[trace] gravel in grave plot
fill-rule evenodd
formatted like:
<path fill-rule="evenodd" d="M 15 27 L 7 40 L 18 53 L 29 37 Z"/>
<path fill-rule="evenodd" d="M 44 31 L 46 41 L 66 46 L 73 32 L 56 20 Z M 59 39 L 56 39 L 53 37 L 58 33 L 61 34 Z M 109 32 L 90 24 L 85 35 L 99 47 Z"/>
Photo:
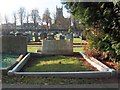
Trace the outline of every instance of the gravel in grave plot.
<path fill-rule="evenodd" d="M 15 63 L 17 59 L 19 56 L 20 55 L 14 54 L 0 54 L 0 55 L 2 58 L 2 60 L 0 62 L 1 62 L 0 67 L 5 68 L 10 66 Z"/>

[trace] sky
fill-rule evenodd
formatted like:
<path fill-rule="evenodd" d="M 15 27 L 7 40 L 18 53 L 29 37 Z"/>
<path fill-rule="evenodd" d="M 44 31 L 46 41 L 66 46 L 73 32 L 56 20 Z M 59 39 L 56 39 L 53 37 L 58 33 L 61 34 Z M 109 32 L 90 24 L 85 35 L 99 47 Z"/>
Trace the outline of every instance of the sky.
<path fill-rule="evenodd" d="M 38 9 L 39 11 L 40 16 L 42 17 L 42 15 L 47 7 L 51 13 L 51 17 L 53 17 L 53 15 L 56 11 L 56 4 L 59 8 L 60 7 L 62 6 L 61 1 L 62 0 L 0 0 L 0 22 L 4 23 L 4 19 L 5 15 L 8 17 L 8 21 L 12 22 L 10 21 L 12 21 L 13 13 L 18 11 L 20 7 L 25 7 L 25 8 L 28 12 L 32 10 L 33 9 Z M 66 12 L 68 11 L 64 8 L 63 9 L 63 14 L 66 18 L 67 17 L 70 15 Z"/>

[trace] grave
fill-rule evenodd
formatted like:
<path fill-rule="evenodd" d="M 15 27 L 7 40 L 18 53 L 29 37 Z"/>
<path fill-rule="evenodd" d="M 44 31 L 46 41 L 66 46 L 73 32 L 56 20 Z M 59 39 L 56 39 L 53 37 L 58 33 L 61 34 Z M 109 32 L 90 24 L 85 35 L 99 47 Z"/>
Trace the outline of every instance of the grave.
<path fill-rule="evenodd" d="M 66 34 L 66 39 L 70 39 L 73 40 L 73 34 L 72 33 L 68 34 L 70 33 Z"/>
<path fill-rule="evenodd" d="M 47 36 L 47 40 L 55 40 L 54 35 L 52 34 L 48 34 Z"/>
<path fill-rule="evenodd" d="M 0 41 L 3 41 L 1 42 L 0 43 L 2 46 L 2 48 L 0 48 L 1 50 L 0 49 L 1 52 L 0 53 L 5 53 L 9 54 L 7 53 L 14 54 L 22 54 L 20 53 L 25 54 L 27 51 L 27 38 L 22 36 L 12 36 L 8 35 L 10 36 L 2 36 L 0 37 Z"/>
<path fill-rule="evenodd" d="M 73 43 L 72 36 L 70 36 L 65 40 L 66 39 L 58 40 L 53 40 L 53 35 L 51 40 L 51 36 L 50 39 L 46 40 L 43 40 L 42 45 L 42 54 L 40 53 L 32 53 L 34 54 L 29 53 L 11 70 L 9 70 L 8 75 L 33 75 L 50 76 L 60 76 L 67 77 L 90 78 L 107 77 L 105 76 L 109 77 L 112 76 L 113 73 L 114 75 L 114 71 L 113 71 L 109 68 L 105 66 L 96 60 L 91 60 L 85 56 L 85 55 L 81 53 L 82 56 L 80 61 L 79 58 L 80 60 L 79 53 L 77 54 L 73 53 Z M 83 56 L 89 63 L 94 66 L 94 65 L 99 67 L 98 70 L 94 70 L 96 71 L 89 69 L 82 69 L 83 66 L 81 62 L 81 67 L 76 68 L 79 70 L 74 69 L 72 72 L 70 68 L 74 68 L 76 65 L 77 62 L 79 67 L 80 66 L 80 62 L 78 62 L 83 60 Z M 33 66 L 37 66 L 35 71 L 28 67 L 32 67 L 35 68 Z M 37 65 L 31 65 L 36 61 L 38 62 Z M 65 66 L 66 68 L 66 70 L 62 67 Z M 46 67 L 47 65 L 48 70 L 45 69 Z M 39 62 L 41 65 L 40 64 L 38 68 L 38 66 Z M 27 67 L 26 70 L 23 68 Z M 86 70 L 86 72 L 84 71 L 81 70 Z M 53 69 L 49 68 L 52 67 Z M 32 62 L 31 63 L 31 64 L 28 63 Z M 53 66 L 56 65 L 56 67 Z M 59 69 L 56 70 L 56 69 L 57 68 Z M 73 56 L 75 57 L 70 57 Z M 72 63 L 72 67 L 71 65 Z M 41 69 L 42 67 L 43 69 Z M 79 56 L 76 56 L 77 55 Z M 46 58 L 47 57 L 49 58 Z M 52 62 L 54 63 L 51 63 Z M 98 64 L 100 65 L 97 65 Z M 32 66 L 29 66 L 30 65 Z M 61 69 L 62 68 L 64 69 Z M 79 68 L 81 69 L 78 69 Z M 90 71 L 87 71 L 88 70 Z"/>
<path fill-rule="evenodd" d="M 65 38 L 65 36 L 61 35 L 59 37 L 60 40 L 64 40 Z"/>
<path fill-rule="evenodd" d="M 28 35 L 28 41 L 30 42 L 32 39 L 33 38 L 31 33 L 29 34 Z"/>
<path fill-rule="evenodd" d="M 55 55 L 59 55 L 57 54 L 65 55 L 69 55 L 73 54 L 73 41 L 71 40 L 43 40 L 42 45 L 42 54 L 52 55 L 50 54 Z"/>
<path fill-rule="evenodd" d="M 16 31 L 15 36 L 23 36 L 23 33 L 17 32 Z"/>
<path fill-rule="evenodd" d="M 51 55 L 72 55 L 73 53 L 73 40 L 71 39 L 65 39 L 65 35 L 64 37 L 62 34 L 59 36 L 59 40 L 55 40 L 54 35 L 50 34 L 47 35 L 47 40 L 43 40 L 42 45 L 42 54 Z"/>
<path fill-rule="evenodd" d="M 41 41 L 42 40 L 46 38 L 47 38 L 47 33 L 41 33 L 40 36 Z"/>
<path fill-rule="evenodd" d="M 86 40 L 86 37 L 82 35 L 82 40 Z"/>
<path fill-rule="evenodd" d="M 34 33 L 35 41 L 36 42 L 40 41 L 38 37 L 38 33 Z"/>
<path fill-rule="evenodd" d="M 28 35 L 29 40 L 32 41 L 33 39 L 33 37 L 31 31 Z"/>
<path fill-rule="evenodd" d="M 11 31 L 9 35 L 14 36 L 16 35 L 12 32 Z"/>

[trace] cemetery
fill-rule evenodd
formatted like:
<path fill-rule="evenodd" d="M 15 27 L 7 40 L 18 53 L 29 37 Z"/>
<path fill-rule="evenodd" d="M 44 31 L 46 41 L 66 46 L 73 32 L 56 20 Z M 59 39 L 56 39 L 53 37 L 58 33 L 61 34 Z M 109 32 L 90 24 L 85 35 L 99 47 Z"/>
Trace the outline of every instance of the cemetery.
<path fill-rule="evenodd" d="M 0 57 L 2 57 L 0 68 L 0 72 L 1 70 L 3 75 L 2 80 L 3 83 L 16 83 L 21 84 L 19 83 L 30 84 L 79 84 L 98 83 L 107 82 L 108 84 L 110 79 L 112 80 L 110 82 L 115 81 L 119 78 L 120 70 L 119 66 L 120 66 L 119 56 L 120 54 L 119 50 L 120 48 L 120 44 L 118 39 L 119 35 L 115 36 L 111 34 L 109 34 L 113 32 L 98 30 L 104 28 L 103 24 L 105 23 L 101 24 L 102 22 L 96 26 L 100 21 L 96 22 L 95 21 L 91 22 L 89 22 L 93 19 L 88 20 L 85 25 L 81 22 L 76 21 L 76 23 L 73 19 L 73 24 L 77 23 L 78 24 L 82 24 L 84 25 L 82 29 L 80 28 L 78 29 L 77 25 L 69 26 L 70 21 L 68 20 L 71 18 L 65 18 L 63 17 L 62 8 L 58 8 L 56 7 L 57 12 L 56 15 L 56 21 L 53 23 L 49 22 L 47 23 L 52 25 L 45 26 L 41 24 L 41 26 L 38 25 L 38 23 L 23 23 L 23 26 L 16 26 L 17 29 L 11 29 L 8 31 L 4 28 L 2 33 L 0 36 L 0 43 L 3 47 L 0 47 Z M 92 23 L 93 27 L 88 25 Z M 91 15 L 89 12 L 85 14 L 89 14 Z M 107 26 L 105 27 L 109 29 Z M 90 18 L 85 19 L 86 20 Z M 100 27 L 99 29 L 97 28 Z"/>
<path fill-rule="evenodd" d="M 37 76 L 41 77 L 45 78 L 43 77 L 54 78 L 52 77 L 59 78 L 75 78 L 73 79 L 80 78 L 86 79 L 89 78 L 98 78 L 113 77 L 117 74 L 116 73 L 115 69 L 109 67 L 100 62 L 96 59 L 92 57 L 90 58 L 86 56 L 83 52 L 84 52 L 85 46 L 74 46 L 74 45 L 78 45 L 73 43 L 74 42 L 76 43 L 81 41 L 81 43 L 86 43 L 85 45 L 87 44 L 86 41 L 82 40 L 79 38 L 73 38 L 70 34 L 70 36 L 62 34 L 55 35 L 48 33 L 43 39 L 43 36 L 36 42 L 40 42 L 41 40 L 41 44 L 29 44 L 30 41 L 29 41 L 27 36 L 18 34 L 15 36 L 2 36 L 3 38 L 2 38 L 4 46 L 2 49 L 4 54 L 2 56 L 2 68 L 3 74 L 8 75 L 8 78 L 19 76 L 17 77 L 25 76 L 27 80 L 27 77 L 37 77 Z M 5 37 L 5 41 L 9 41 L 9 38 L 11 41 L 11 48 L 7 43 L 9 42 L 4 42 L 4 37 Z M 23 41 L 18 40 L 20 41 L 17 40 L 21 38 L 21 39 L 25 38 L 24 39 Z M 7 67 L 6 69 L 3 67 Z M 19 50 L 17 49 L 18 47 L 19 49 Z M 16 43 L 18 44 L 13 44 Z M 19 48 L 22 47 L 21 49 Z M 3 49 L 6 48 L 5 50 Z M 6 66 L 8 65 L 9 67 Z M 23 49 L 24 47 L 24 51 Z M 22 53 L 22 57 L 21 55 Z"/>
<path fill-rule="evenodd" d="M 48 70 L 48 73 L 45 72 L 37 72 L 37 71 L 39 71 L 39 67 L 37 68 L 36 67 L 33 67 L 33 66 L 35 66 L 40 63 L 36 63 L 36 62 L 41 62 L 43 56 L 43 58 L 48 57 L 49 58 L 49 57 L 52 57 L 53 58 L 53 60 L 51 59 L 51 60 L 47 60 L 48 62 L 53 62 L 54 63 L 54 58 L 56 58 L 56 57 L 60 58 L 60 61 L 56 59 L 55 63 L 56 62 L 55 64 L 58 64 L 57 66 L 59 67 L 59 64 L 60 64 L 60 67 L 62 67 L 61 70 L 63 69 L 64 70 L 64 67 L 63 66 L 68 67 L 66 65 L 69 65 L 70 62 L 68 62 L 69 63 L 64 65 L 65 62 L 67 62 L 66 60 L 67 60 L 67 58 L 68 58 L 68 61 L 70 58 L 68 57 L 75 56 L 75 53 L 73 52 L 73 40 L 72 37 L 69 36 L 69 37 L 67 36 L 67 38 L 65 38 L 65 35 L 64 38 L 63 37 L 60 37 L 61 35 L 59 37 L 60 40 L 55 40 L 54 35 L 51 34 L 47 35 L 47 38 L 45 39 L 45 37 L 42 42 L 42 48 L 41 51 L 38 51 L 38 52 L 37 51 L 35 55 L 36 56 L 34 61 L 34 54 L 32 58 L 32 53 L 29 53 L 12 70 L 10 70 L 8 72 L 9 75 L 15 74 L 15 75 L 19 75 L 19 74 L 22 75 L 23 74 L 24 75 L 25 74 L 25 75 L 29 75 L 29 74 L 32 75 L 33 74 L 33 72 L 36 72 L 36 76 L 38 74 L 42 75 L 42 73 L 43 73 L 43 75 L 48 75 L 49 74 L 49 72 L 52 73 L 52 75 L 57 75 L 56 73 L 59 73 L 59 71 L 60 69 L 58 69 L 58 71 L 57 70 L 54 71 L 54 69 L 51 68 L 51 70 L 50 71 Z M 64 71 L 61 71 L 60 74 L 58 74 L 58 76 L 61 75 L 63 76 L 63 75 L 70 75 L 71 76 L 72 73 L 74 75 L 75 74 L 79 75 L 81 78 L 84 76 L 85 79 L 85 77 L 84 74 L 86 74 L 86 73 L 90 73 L 86 75 L 86 77 L 89 77 L 89 78 L 92 77 L 92 78 L 97 76 L 97 74 L 100 74 L 102 78 L 103 76 L 108 75 L 108 77 L 111 76 L 114 71 L 114 69 L 110 69 L 110 68 L 104 65 L 101 66 L 101 65 L 98 65 L 98 67 L 96 67 L 97 65 L 95 66 L 94 67 L 98 69 L 94 69 L 98 71 L 95 71 L 93 70 L 92 72 L 90 69 L 87 68 L 87 67 L 84 67 L 84 69 L 82 71 L 84 71 L 84 70 L 86 71 L 86 70 L 88 70 L 88 72 L 81 72 L 81 71 L 79 72 L 79 69 L 81 70 L 82 67 L 85 65 L 81 66 L 81 62 L 78 62 L 79 61 L 79 58 L 78 57 L 74 57 L 74 58 L 72 57 L 73 58 L 73 60 L 71 59 L 70 61 L 72 62 L 73 65 L 74 65 L 75 62 L 77 67 L 77 64 L 80 64 L 80 66 L 78 65 L 79 66 L 79 68 L 75 68 L 78 69 L 78 70 L 73 70 L 73 71 L 69 72 L 69 70 L 64 73 Z M 27 42 L 27 39 L 23 39 L 26 40 L 26 42 L 24 41 L 25 43 L 18 44 L 22 46 L 19 46 L 17 47 L 17 44 L 13 44 L 12 40 L 14 40 L 14 39 L 11 39 L 11 41 L 12 43 L 11 46 L 16 45 L 16 46 L 13 46 L 17 48 L 14 48 L 15 49 L 19 48 L 19 47 L 23 47 L 22 45 L 24 45 L 25 49 L 24 49 L 25 51 L 22 52 L 17 52 L 17 50 L 14 51 L 14 50 L 11 49 L 6 49 L 7 53 L 15 53 L 15 51 L 16 51 L 16 53 L 19 53 L 19 54 L 25 54 L 25 52 L 27 52 L 26 47 L 27 47 L 27 43 L 26 42 Z M 27 63 L 31 63 L 32 62 L 32 63 L 36 63 L 35 65 L 32 66 L 28 66 L 32 68 L 33 67 L 33 68 L 36 68 L 35 71 L 32 71 L 28 69 L 28 71 L 24 70 L 24 67 L 26 67 L 26 65 L 31 65 Z M 13 38 L 14 37 L 14 38 L 18 38 L 18 36 L 6 36 L 6 37 L 9 37 L 9 38 L 7 38 L 8 40 L 5 40 L 5 41 L 8 41 L 10 39 L 10 37 L 12 37 Z M 81 56 L 82 57 L 82 60 L 84 58 L 84 54 L 80 54 L 79 52 L 76 52 L 78 54 L 78 56 Z M 61 58 L 65 57 L 64 58 L 63 61 L 65 60 L 65 62 L 63 62 L 61 61 L 62 59 Z M 2 47 L 3 50 L 3 53 L 6 53 L 4 52 L 4 48 L 6 48 L 7 46 L 6 47 Z M 57 69 L 57 67 L 54 67 L 54 65 L 51 64 L 49 64 L 52 65 L 52 67 L 53 67 Z M 23 71 L 26 71 L 22 73 L 21 71 L 21 68 Z M 72 67 L 73 68 L 73 66 L 70 65 L 69 68 Z M 17 43 L 17 41 L 14 41 L 14 43 Z M 25 38 L 24 36 L 19 36 L 19 37 L 24 37 Z M 3 43 L 2 44 L 4 44 L 4 39 L 3 39 Z M 43 67 L 42 67 L 44 69 L 45 68 L 43 64 Z M 27 73 L 29 71 L 30 72 L 31 71 L 31 73 Z M 47 68 L 51 66 L 48 65 L 48 67 Z M 41 71 L 45 71 L 40 69 Z M 82 76 L 80 76 L 79 74 L 81 74 Z M 43 59 L 43 62 L 44 62 L 44 59 Z M 89 63 L 91 63 L 92 60 Z M 92 62 L 92 63 L 95 63 L 95 62 Z M 3 36 L 3 38 L 5 37 Z M 75 60 L 74 58 L 76 58 Z M 77 61 L 78 63 L 76 63 Z M 42 66 L 40 65 L 40 67 Z M 62 64 L 63 66 L 61 66 Z M 38 70 L 36 71 L 36 69 Z M 51 70 L 53 70 L 52 72 Z M 57 72 L 55 72 L 55 71 L 57 71 Z M 22 51 L 22 48 L 21 51 Z M 53 56 L 50 55 L 53 55 Z M 83 56 L 80 55 L 83 55 Z M 33 60 L 33 61 L 30 61 Z M 36 62 L 33 62 L 36 61 Z M 93 66 L 90 66 L 93 67 Z M 105 67 L 102 66 L 105 66 Z M 106 71 L 106 72 L 103 72 Z M 57 56 L 57 55 L 59 55 Z M 61 55 L 63 55 L 61 56 Z M 38 58 L 38 57 L 40 57 Z M 87 62 L 89 62 L 87 61 Z M 97 61 L 97 62 L 99 62 Z M 93 65 L 95 65 L 93 64 Z M 104 69 L 104 68 L 106 68 Z M 99 70 L 101 70 L 99 71 Z M 104 70 L 102 71 L 102 70 Z M 17 74 L 17 73 L 19 73 Z M 20 40 L 19 40 L 20 41 Z M 7 45 L 7 44 L 6 44 Z M 13 45 L 12 44 L 13 44 Z M 5 46 L 5 45 L 4 45 Z M 10 47 L 11 48 L 11 47 Z M 19 49 L 20 50 L 20 49 Z M 67 56 L 66 56 L 67 55 Z M 81 59 L 80 59 L 81 60 Z M 45 61 L 46 61 L 46 60 Z M 47 62 L 46 62 L 47 63 Z M 63 63 L 63 64 L 62 63 Z M 101 63 L 100 63 L 101 64 Z M 81 67 L 80 66 L 81 66 Z M 67 69 L 66 69 L 67 70 Z M 46 70 L 45 70 L 46 71 Z M 90 71 L 89 70 L 90 70 Z M 19 72 L 20 71 L 20 72 Z M 77 72 L 76 72 L 77 71 Z M 66 73 L 67 72 L 67 73 Z M 35 73 L 34 74 L 35 74 Z M 106 74 L 105 74 L 106 73 Z M 82 74 L 83 74 L 83 75 Z M 90 75 L 89 74 L 90 74 Z M 94 75 L 95 75 L 95 76 Z M 100 76 L 99 76 L 100 77 Z"/>
<path fill-rule="evenodd" d="M 50 79 L 57 79 L 61 78 L 61 80 L 64 78 L 71 78 L 75 79 L 73 81 L 77 78 L 87 79 L 88 83 L 89 81 L 89 79 L 98 78 L 103 78 L 108 77 L 106 78 L 116 77 L 117 74 L 116 69 L 109 67 L 102 63 L 96 59 L 92 57 L 89 57 L 84 54 L 85 50 L 84 50 L 87 44 L 88 43 L 84 40 L 79 39 L 81 38 L 76 38 L 72 37 L 70 33 L 65 34 L 57 33 L 59 34 L 48 33 L 48 34 L 40 35 L 40 37 L 35 37 L 39 39 L 39 41 L 36 41 L 35 38 L 30 38 L 35 40 L 29 40 L 29 35 L 21 34 L 12 35 L 2 36 L 2 41 L 4 42 L 1 44 L 5 46 L 3 47 L 2 48 L 2 52 L 6 54 L 3 54 L 2 57 L 2 67 L 3 75 L 7 75 L 7 78 L 11 80 L 8 82 L 11 82 L 13 77 L 16 77 L 17 79 L 19 83 L 19 79 L 17 77 L 22 77 L 22 76 L 26 77 L 24 79 L 27 81 L 30 76 L 32 80 L 32 77 L 37 77 L 41 78 L 41 77 L 45 78 L 46 77 Z M 3 80 L 5 83 L 7 79 L 3 78 Z M 8 46 L 8 41 L 11 41 Z M 31 42 L 35 44 L 30 44 Z M 24 80 L 22 82 L 26 83 L 24 81 Z M 30 83 L 31 81 L 27 82 Z M 35 35 L 37 34 L 32 34 Z M 16 43 L 18 44 L 13 44 Z M 49 82 L 52 83 L 54 82 Z M 7 66 L 8 64 L 8 68 Z M 5 68 L 6 66 L 6 70 Z"/>

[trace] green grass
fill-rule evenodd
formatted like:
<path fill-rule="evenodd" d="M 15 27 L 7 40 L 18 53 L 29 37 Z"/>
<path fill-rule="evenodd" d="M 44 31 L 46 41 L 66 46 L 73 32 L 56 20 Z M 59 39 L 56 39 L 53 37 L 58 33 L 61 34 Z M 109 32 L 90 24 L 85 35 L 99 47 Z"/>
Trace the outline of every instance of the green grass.
<path fill-rule="evenodd" d="M 76 78 L 78 79 L 72 78 L 67 78 L 53 77 L 47 77 L 33 76 L 16 76 L 18 77 L 12 76 L 2 76 L 2 83 L 11 84 L 37 84 L 48 85 L 46 84 L 51 85 L 60 85 L 58 84 L 62 85 L 65 84 L 63 85 L 74 84 L 90 84 L 103 83 L 101 84 L 105 83 L 105 81 L 109 83 L 110 83 L 108 78 L 108 80 L 102 79 L 104 80 L 98 79 L 82 79 Z"/>
<path fill-rule="evenodd" d="M 42 50 L 42 47 L 40 46 L 27 46 L 27 51 L 30 52 L 35 52 L 39 49 L 40 50 Z M 75 52 L 84 52 L 84 47 L 74 47 L 73 50 Z"/>
<path fill-rule="evenodd" d="M 73 52 L 84 52 L 84 47 L 74 47 L 73 50 Z"/>
<path fill-rule="evenodd" d="M 22 71 L 33 72 L 76 72 L 74 71 L 78 72 L 79 71 L 90 70 L 88 67 L 84 66 L 82 62 L 84 61 L 81 59 L 84 59 L 79 57 L 65 56 L 61 56 L 57 55 L 59 56 L 49 56 L 43 57 L 36 59 L 37 58 L 31 60 L 35 60 L 30 62 L 32 63 L 26 64 L 26 65 L 24 70 Z"/>
<path fill-rule="evenodd" d="M 30 52 L 36 52 L 38 50 L 42 50 L 42 47 L 40 46 L 27 46 L 27 51 Z"/>
<path fill-rule="evenodd" d="M 73 38 L 73 43 L 86 43 L 86 41 L 84 40 L 79 39 L 81 38 Z"/>
<path fill-rule="evenodd" d="M 81 38 L 73 38 L 73 43 L 86 43 L 86 41 L 84 40 L 79 39 Z M 56 34 L 55 39 L 58 40 L 59 40 L 59 37 L 58 39 Z M 35 41 L 34 36 L 32 41 Z M 40 42 L 38 42 L 38 44 L 43 44 Z M 37 42 L 33 42 L 31 43 L 35 43 Z"/>

